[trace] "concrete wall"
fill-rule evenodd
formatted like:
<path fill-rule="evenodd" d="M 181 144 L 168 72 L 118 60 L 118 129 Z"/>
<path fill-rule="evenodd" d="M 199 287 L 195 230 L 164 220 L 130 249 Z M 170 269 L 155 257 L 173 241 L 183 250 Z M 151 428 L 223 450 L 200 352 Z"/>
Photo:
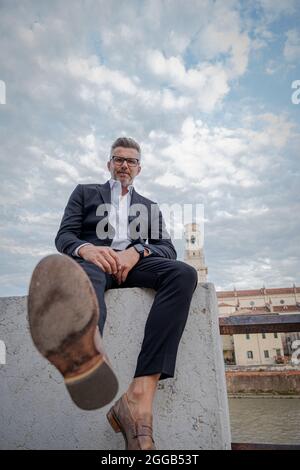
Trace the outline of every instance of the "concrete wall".
<path fill-rule="evenodd" d="M 6 365 L 0 365 L 0 449 L 124 449 L 123 437 L 113 432 L 105 417 L 106 412 L 111 405 L 97 411 L 81 411 L 71 401 L 58 371 L 35 350 L 29 335 L 26 316 L 26 297 L 0 298 L 0 338 L 6 345 Z M 187 324 L 181 341 L 177 359 L 176 377 L 161 382 L 156 396 L 154 415 L 154 437 L 158 449 L 170 450 L 177 449 L 229 449 L 231 440 L 224 368 L 218 325 L 217 301 L 214 286 L 210 284 L 200 284 L 195 292 Z M 111 361 L 119 379 L 120 389 L 117 398 L 125 391 L 135 370 L 136 360 L 141 344 L 145 322 L 154 296 L 154 291 L 147 289 L 118 289 L 107 292 L 108 317 L 105 329 L 104 342 Z"/>
<path fill-rule="evenodd" d="M 290 371 L 285 371 L 243 371 L 239 372 L 235 371 L 230 372 L 226 371 L 227 388 L 229 394 L 237 394 L 241 393 L 252 394 L 266 393 L 288 395 L 300 395 L 300 370 Z"/>

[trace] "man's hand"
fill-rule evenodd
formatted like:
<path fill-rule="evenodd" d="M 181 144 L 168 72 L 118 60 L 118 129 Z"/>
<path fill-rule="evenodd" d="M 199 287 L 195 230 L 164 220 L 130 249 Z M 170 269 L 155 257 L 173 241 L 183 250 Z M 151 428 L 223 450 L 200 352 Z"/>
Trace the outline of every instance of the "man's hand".
<path fill-rule="evenodd" d="M 91 245 L 85 245 L 79 249 L 78 254 L 84 259 L 95 264 L 105 272 L 116 275 L 120 270 L 122 268 L 121 263 L 119 256 L 114 250 L 109 247 L 103 247 Z"/>
<path fill-rule="evenodd" d="M 121 267 L 120 268 L 115 276 L 116 279 L 119 285 L 126 280 L 128 274 L 131 269 L 136 265 L 139 260 L 139 255 L 136 250 L 132 247 L 131 248 L 121 251 L 117 253 Z"/>
<path fill-rule="evenodd" d="M 140 257 L 137 251 L 132 247 L 131 248 L 118 252 L 118 256 L 121 264 L 121 268 L 119 269 L 117 275 L 116 273 L 115 277 L 119 285 L 126 280 L 128 274 L 131 269 L 136 265 L 140 258 Z M 144 252 L 144 256 L 148 256 L 149 252 L 145 249 Z"/>

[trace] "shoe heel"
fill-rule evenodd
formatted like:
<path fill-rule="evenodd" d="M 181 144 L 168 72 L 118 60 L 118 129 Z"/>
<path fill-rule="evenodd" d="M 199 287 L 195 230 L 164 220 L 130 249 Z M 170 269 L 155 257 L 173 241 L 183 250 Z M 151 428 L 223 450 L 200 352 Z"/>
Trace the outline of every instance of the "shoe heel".
<path fill-rule="evenodd" d="M 121 432 L 121 430 L 118 424 L 113 415 L 112 411 L 109 411 L 106 416 L 109 422 L 113 429 L 116 433 Z"/>

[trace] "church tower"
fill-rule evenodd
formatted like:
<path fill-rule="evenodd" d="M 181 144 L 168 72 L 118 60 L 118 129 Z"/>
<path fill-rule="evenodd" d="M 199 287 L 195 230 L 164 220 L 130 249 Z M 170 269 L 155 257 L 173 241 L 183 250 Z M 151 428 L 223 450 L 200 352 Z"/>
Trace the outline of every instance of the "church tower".
<path fill-rule="evenodd" d="M 198 282 L 207 282 L 207 274 L 208 270 L 205 264 L 203 248 L 203 244 L 200 231 L 199 225 L 195 223 L 185 224 L 185 244 L 184 261 L 188 264 L 192 266 L 197 270 L 198 276 Z"/>

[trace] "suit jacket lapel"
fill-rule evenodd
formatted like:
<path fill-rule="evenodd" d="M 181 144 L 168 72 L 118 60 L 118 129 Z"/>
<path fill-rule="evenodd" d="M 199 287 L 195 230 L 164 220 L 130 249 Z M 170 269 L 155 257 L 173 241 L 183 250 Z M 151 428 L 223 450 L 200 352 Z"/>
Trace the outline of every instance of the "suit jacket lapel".
<path fill-rule="evenodd" d="M 130 206 L 134 204 L 140 203 L 140 196 L 133 187 L 132 192 L 130 204 Z"/>
<path fill-rule="evenodd" d="M 129 231 L 131 238 L 135 238 L 136 234 L 136 224 L 132 224 L 135 218 L 139 218 L 137 226 L 137 232 L 139 232 L 139 239 L 138 241 L 142 242 L 142 239 L 148 239 L 148 211 L 147 214 L 146 219 L 144 219 L 144 213 L 140 214 L 139 210 L 136 214 L 136 210 L 133 210 L 132 214 L 128 216 Z M 130 207 L 136 204 L 143 204 L 142 200 L 139 194 L 133 187 L 130 204 Z"/>
<path fill-rule="evenodd" d="M 135 190 L 133 187 L 130 202 L 130 207 L 136 204 L 138 204 L 140 203 L 140 199 L 139 195 Z M 136 214 L 132 213 L 132 215 L 129 214 L 128 217 L 128 223 L 130 224 L 137 216 Z"/>
<path fill-rule="evenodd" d="M 98 186 L 99 192 L 103 202 L 102 204 L 106 206 L 105 209 L 107 210 L 107 214 L 104 216 L 109 218 L 111 210 L 111 190 L 109 181 L 108 180 L 105 184 L 99 185 Z M 107 224 L 104 232 L 108 234 L 107 243 L 111 244 L 115 234 L 115 230 L 108 220 L 108 224 Z M 98 207 L 101 205 L 99 203 Z"/>
<path fill-rule="evenodd" d="M 99 191 L 104 203 L 107 204 L 111 204 L 111 190 L 110 185 L 108 180 L 105 184 L 99 185 L 98 186 Z"/>

